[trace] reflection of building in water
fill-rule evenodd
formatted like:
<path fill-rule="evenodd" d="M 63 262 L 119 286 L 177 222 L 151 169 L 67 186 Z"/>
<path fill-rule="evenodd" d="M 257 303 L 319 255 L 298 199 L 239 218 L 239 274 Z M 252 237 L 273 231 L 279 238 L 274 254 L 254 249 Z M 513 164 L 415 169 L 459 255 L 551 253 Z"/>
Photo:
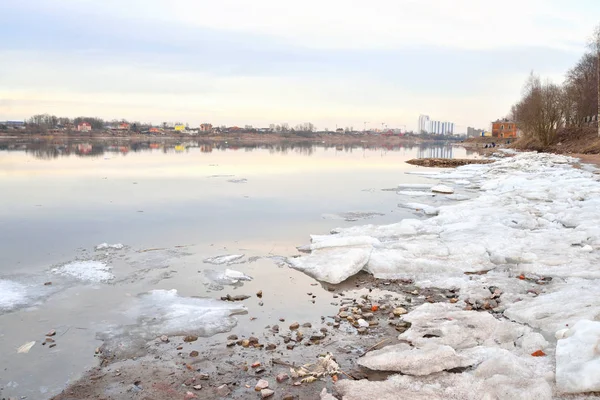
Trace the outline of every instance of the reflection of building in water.
<path fill-rule="evenodd" d="M 420 146 L 418 151 L 417 158 L 453 158 L 453 146 Z"/>
<path fill-rule="evenodd" d="M 213 150 L 212 145 L 201 145 L 200 147 L 200 151 L 204 153 L 211 153 Z"/>

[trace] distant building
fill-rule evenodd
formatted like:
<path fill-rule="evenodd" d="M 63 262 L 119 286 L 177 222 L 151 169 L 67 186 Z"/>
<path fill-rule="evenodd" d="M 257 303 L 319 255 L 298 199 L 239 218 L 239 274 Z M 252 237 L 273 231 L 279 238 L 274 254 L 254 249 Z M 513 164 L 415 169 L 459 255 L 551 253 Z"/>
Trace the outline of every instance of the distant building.
<path fill-rule="evenodd" d="M 91 124 L 87 122 L 83 122 L 77 125 L 77 131 L 80 132 L 88 132 L 92 130 Z"/>
<path fill-rule="evenodd" d="M 178 132 L 182 132 L 186 130 L 186 129 L 185 125 L 181 124 L 177 124 L 174 126 L 174 130 Z"/>
<path fill-rule="evenodd" d="M 501 138 L 516 138 L 518 129 L 517 128 L 517 124 L 513 121 L 506 118 L 500 119 L 492 122 L 492 137 Z"/>
<path fill-rule="evenodd" d="M 130 124 L 124 122 L 119 124 L 117 129 L 120 130 L 129 130 L 130 128 Z"/>
<path fill-rule="evenodd" d="M 154 127 L 150 127 L 152 128 L 149 128 L 148 132 L 151 133 L 162 133 L 162 130 L 160 128 Z"/>
<path fill-rule="evenodd" d="M 340 134 L 340 133 L 342 134 L 346 131 L 342 128 L 337 128 L 336 131 L 336 133 Z"/>
<path fill-rule="evenodd" d="M 23 121 L 10 120 L 1 122 L 0 121 L 0 125 L 4 125 L 8 127 L 17 128 L 25 127 L 25 122 Z"/>
<path fill-rule="evenodd" d="M 454 134 L 454 123 L 450 122 L 445 122 L 433 120 L 432 121 L 428 115 L 420 115 L 418 122 L 418 133 L 426 133 L 442 135 L 450 135 Z"/>
<path fill-rule="evenodd" d="M 430 128 L 430 117 L 427 115 L 420 115 L 418 121 L 418 133 L 428 133 Z"/>
<path fill-rule="evenodd" d="M 212 128 L 213 128 L 212 124 L 208 123 L 204 123 L 200 125 L 200 131 L 203 132 L 212 132 Z"/>

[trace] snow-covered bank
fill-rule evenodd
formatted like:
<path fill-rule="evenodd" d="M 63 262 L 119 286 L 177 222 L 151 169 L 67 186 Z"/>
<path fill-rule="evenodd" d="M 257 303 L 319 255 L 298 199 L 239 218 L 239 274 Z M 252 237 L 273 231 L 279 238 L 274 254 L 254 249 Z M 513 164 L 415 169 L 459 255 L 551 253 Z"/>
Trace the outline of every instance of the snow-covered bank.
<path fill-rule="evenodd" d="M 460 182 L 474 197 L 459 203 L 427 204 L 427 198 L 415 210 L 430 206 L 439 214 L 428 219 L 407 219 L 395 224 L 382 226 L 370 225 L 333 230 L 334 236 L 312 236 L 311 254 L 290 259 L 290 265 L 322 281 L 336 284 L 363 269 L 378 278 L 409 278 L 419 286 L 458 289 L 460 301 L 455 304 L 420 306 L 406 317 L 414 326 L 400 337 L 407 340 L 407 346 L 385 348 L 361 361 L 368 368 L 398 371 L 415 376 L 394 378 L 382 383 L 348 382 L 338 384 L 346 399 L 354 399 L 357 392 L 380 393 L 376 399 L 401 390 L 413 395 L 424 386 L 436 384 L 433 398 L 531 398 L 548 399 L 561 396 L 561 392 L 582 393 L 597 390 L 600 373 L 600 332 L 585 325 L 559 341 L 560 357 L 555 358 L 555 331 L 571 327 L 583 320 L 600 321 L 600 298 L 597 294 L 600 281 L 600 183 L 596 174 L 570 166 L 576 159 L 552 154 L 523 153 L 485 165 L 471 165 L 426 175 L 449 187 Z M 563 384 L 556 385 L 555 371 L 568 371 Z M 440 371 L 465 366 L 467 370 L 456 376 Z M 437 363 L 435 354 L 444 354 L 444 363 Z M 438 364 L 433 370 L 423 366 L 428 363 Z M 584 360 L 570 352 L 587 354 Z M 577 344 L 561 345 L 566 339 Z M 483 314 L 474 310 L 486 310 L 493 314 Z"/>

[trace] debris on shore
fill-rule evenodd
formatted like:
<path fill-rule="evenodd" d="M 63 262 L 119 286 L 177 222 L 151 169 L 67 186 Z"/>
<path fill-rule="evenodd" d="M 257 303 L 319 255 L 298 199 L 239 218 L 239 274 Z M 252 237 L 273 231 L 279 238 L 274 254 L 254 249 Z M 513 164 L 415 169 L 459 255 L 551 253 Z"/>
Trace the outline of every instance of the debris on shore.
<path fill-rule="evenodd" d="M 412 159 L 405 162 L 409 164 L 426 167 L 447 168 L 453 168 L 455 167 L 473 164 L 489 164 L 495 161 L 494 160 L 488 159 L 457 159 L 435 158 L 421 158 L 419 159 Z"/>

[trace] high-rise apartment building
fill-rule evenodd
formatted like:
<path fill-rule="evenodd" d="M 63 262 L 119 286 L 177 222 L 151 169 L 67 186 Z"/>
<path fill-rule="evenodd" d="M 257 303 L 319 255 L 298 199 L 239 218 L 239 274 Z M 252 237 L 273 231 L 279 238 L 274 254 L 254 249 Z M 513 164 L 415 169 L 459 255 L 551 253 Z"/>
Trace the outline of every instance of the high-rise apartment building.
<path fill-rule="evenodd" d="M 429 116 L 425 115 L 420 115 L 418 122 L 418 133 L 427 133 L 443 135 L 450 135 L 454 134 L 454 123 L 450 122 L 446 122 L 431 120 Z"/>

